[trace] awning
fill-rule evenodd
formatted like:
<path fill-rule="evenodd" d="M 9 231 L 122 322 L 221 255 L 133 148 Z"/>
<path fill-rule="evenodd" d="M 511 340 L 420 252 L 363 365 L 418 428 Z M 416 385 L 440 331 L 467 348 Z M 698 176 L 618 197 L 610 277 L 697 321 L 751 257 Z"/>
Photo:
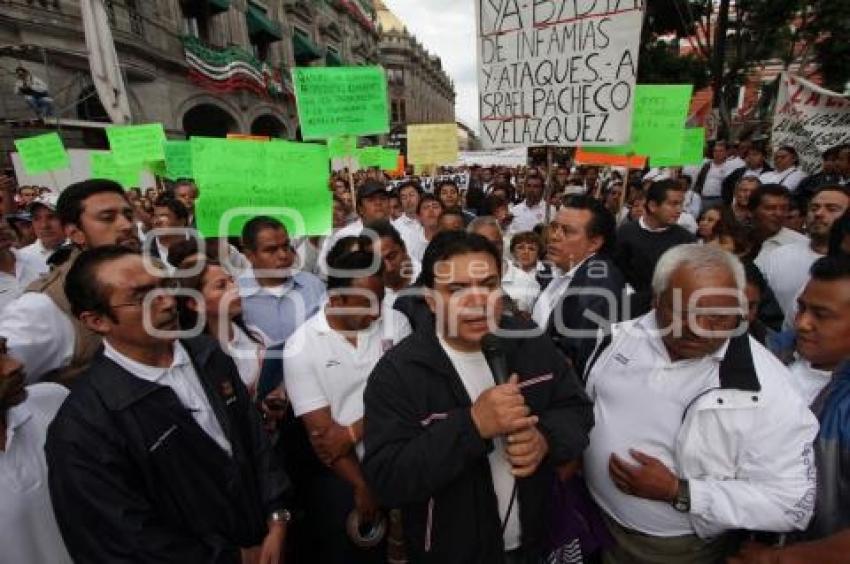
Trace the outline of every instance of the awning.
<path fill-rule="evenodd" d="M 297 62 L 309 62 L 322 58 L 322 51 L 308 38 L 296 32 L 293 37 L 293 43 L 295 58 Z"/>
<path fill-rule="evenodd" d="M 272 42 L 281 40 L 283 35 L 279 25 L 275 22 L 269 19 L 264 11 L 250 3 L 247 4 L 246 17 L 248 32 L 252 39 L 260 39 L 268 42 Z"/>
<path fill-rule="evenodd" d="M 231 4 L 230 0 L 181 0 L 181 4 L 185 12 L 192 15 L 209 13 L 208 14 L 213 15 L 228 11 L 230 8 Z"/>
<path fill-rule="evenodd" d="M 344 62 L 338 54 L 328 49 L 326 56 L 326 65 L 330 67 L 337 67 L 344 66 Z"/>

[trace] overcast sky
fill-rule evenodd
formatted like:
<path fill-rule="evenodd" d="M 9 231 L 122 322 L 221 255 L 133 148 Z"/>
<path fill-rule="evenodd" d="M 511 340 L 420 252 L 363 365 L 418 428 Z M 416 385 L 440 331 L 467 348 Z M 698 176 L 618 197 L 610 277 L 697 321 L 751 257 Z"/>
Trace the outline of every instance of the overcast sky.
<path fill-rule="evenodd" d="M 456 109 L 456 117 L 477 131 L 479 125 L 477 99 L 476 58 L 474 11 L 474 2 L 470 0 L 384 0 L 386 4 L 402 21 L 410 32 L 414 34 L 428 51 L 439 56 L 442 60 L 444 69 L 454 81 L 457 94 Z"/>

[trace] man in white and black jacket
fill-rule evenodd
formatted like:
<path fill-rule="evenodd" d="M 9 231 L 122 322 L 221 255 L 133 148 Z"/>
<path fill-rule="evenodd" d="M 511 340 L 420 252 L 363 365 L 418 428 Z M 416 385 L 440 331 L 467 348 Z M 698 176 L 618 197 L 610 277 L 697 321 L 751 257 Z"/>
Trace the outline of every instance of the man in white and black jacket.
<path fill-rule="evenodd" d="M 382 504 L 402 508 L 408 555 L 411 562 L 508 564 L 540 561 L 545 541 L 545 504 L 549 496 L 555 467 L 564 466 L 580 458 L 593 423 L 592 407 L 573 372 L 567 366 L 548 337 L 521 331 L 532 327 L 502 320 L 502 331 L 515 331 L 513 338 L 500 333 L 510 380 L 497 387 L 480 344 L 487 332 L 499 333 L 494 324 L 501 319 L 500 259 L 493 245 L 478 235 L 466 235 L 449 243 L 423 266 L 423 283 L 430 291 L 427 301 L 436 318 L 435 325 L 425 326 L 387 353 L 372 372 L 365 394 L 365 456 L 362 468 Z"/>

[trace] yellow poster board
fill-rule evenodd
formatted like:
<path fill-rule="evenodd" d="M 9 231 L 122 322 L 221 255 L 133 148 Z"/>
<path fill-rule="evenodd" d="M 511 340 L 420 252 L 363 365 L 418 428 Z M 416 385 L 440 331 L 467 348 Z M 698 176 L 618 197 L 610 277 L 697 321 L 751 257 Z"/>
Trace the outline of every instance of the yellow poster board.
<path fill-rule="evenodd" d="M 454 122 L 449 124 L 408 125 L 407 130 L 408 157 L 406 162 L 416 165 L 455 165 L 458 160 L 458 143 L 457 126 Z"/>

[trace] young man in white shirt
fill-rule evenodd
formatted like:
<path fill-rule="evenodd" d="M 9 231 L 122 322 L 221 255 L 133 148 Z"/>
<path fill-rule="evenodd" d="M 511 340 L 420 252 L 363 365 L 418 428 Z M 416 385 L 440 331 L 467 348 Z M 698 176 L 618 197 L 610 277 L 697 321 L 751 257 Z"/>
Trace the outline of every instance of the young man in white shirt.
<path fill-rule="evenodd" d="M 525 200 L 511 208 L 513 220 L 509 229 L 510 234 L 527 231 L 533 231 L 534 227 L 551 219 L 556 212 L 555 208 L 543 201 L 545 180 L 540 174 L 530 174 L 525 181 Z M 549 212 L 547 219 L 547 205 Z"/>
<path fill-rule="evenodd" d="M 700 195 L 703 209 L 719 204 L 722 197 L 722 188 L 724 180 L 744 163 L 736 156 L 730 159 L 727 142 L 720 140 L 715 143 L 712 149 L 712 159 L 705 162 L 695 181 L 694 190 Z"/>
<path fill-rule="evenodd" d="M 315 561 L 331 564 L 354 564 L 362 562 L 380 562 L 386 553 L 385 546 L 359 549 L 346 534 L 346 521 L 352 509 L 356 510 L 361 528 L 378 523 L 379 504 L 366 482 L 360 467 L 363 450 L 363 394 L 369 374 L 385 352 L 406 337 L 411 330 L 402 314 L 391 310 L 389 319 L 382 315 L 381 305 L 384 295 L 381 258 L 370 251 L 371 241 L 366 237 L 341 239 L 328 253 L 328 301 L 320 311 L 297 330 L 285 345 L 283 359 L 284 383 L 295 414 L 304 424 L 316 455 L 330 470 L 312 478 L 311 484 L 299 484 L 307 493 L 308 526 L 317 539 Z"/>
<path fill-rule="evenodd" d="M 762 185 L 750 198 L 749 205 L 752 214 L 753 230 L 753 235 L 755 242 L 760 244 L 760 250 L 755 260 L 758 264 L 766 255 L 784 245 L 799 243 L 809 243 L 807 237 L 784 226 L 788 211 L 791 196 L 786 188 L 777 184 Z"/>
<path fill-rule="evenodd" d="M 51 254 L 59 248 L 66 239 L 63 231 L 61 222 L 56 212 L 56 202 L 45 198 L 31 203 L 29 207 L 29 212 L 32 217 L 32 226 L 37 239 L 31 245 L 21 248 L 20 252 L 37 258 L 44 263 L 46 272 L 47 268 L 47 261 Z"/>
<path fill-rule="evenodd" d="M 810 241 L 786 245 L 759 257 L 756 263 L 770 286 L 779 305 L 787 317 L 794 309 L 796 298 L 808 279 L 811 266 L 819 258 L 827 254 L 830 234 L 833 223 L 841 217 L 850 207 L 850 190 L 840 186 L 828 186 L 819 189 L 810 202 L 806 220 Z"/>
<path fill-rule="evenodd" d="M 94 179 L 72 184 L 61 193 L 57 205 L 57 211 L 68 238 L 74 246 L 74 250 L 64 263 L 51 271 L 48 276 L 38 281 L 37 288 L 19 297 L 0 319 L 0 335 L 7 337 L 10 354 L 23 363 L 29 383 L 48 378 L 54 381 L 69 382 L 86 366 L 100 345 L 100 338 L 85 327 L 73 316 L 63 285 L 64 278 L 81 250 L 117 244 L 138 253 L 141 247 L 134 221 L 134 212 L 120 184 L 107 180 Z"/>
<path fill-rule="evenodd" d="M 145 251 L 165 264 L 169 270 L 173 270 L 168 260 L 169 250 L 172 245 L 188 238 L 190 213 L 182 202 L 167 194 L 159 197 L 153 207 L 153 230 L 162 230 L 154 237 L 154 232 L 150 232 L 147 237 L 154 240 L 150 242 L 145 241 Z"/>
<path fill-rule="evenodd" d="M 843 361 L 850 359 L 850 258 L 837 256 L 819 259 L 811 268 L 811 278 L 798 300 L 799 308 L 795 319 L 797 360 L 790 366 L 792 384 L 808 405 L 812 405 L 822 391 L 830 382 L 833 373 Z"/>
<path fill-rule="evenodd" d="M 659 561 L 710 564 L 724 560 L 732 546 L 727 532 L 742 529 L 781 532 L 804 530 L 812 514 L 815 480 L 810 451 L 819 425 L 790 386 L 787 371 L 773 355 L 740 329 L 745 281 L 744 269 L 736 257 L 714 246 L 690 244 L 672 248 L 659 260 L 653 281 L 654 309 L 643 317 L 614 326 L 611 339 L 601 341 L 587 377 L 587 390 L 594 402 L 595 424 L 584 458 L 584 474 L 591 493 L 603 511 L 617 545 L 610 549 L 609 562 Z"/>
<path fill-rule="evenodd" d="M 36 384 L 26 388 L 22 364 L 7 355 L 5 338 L 0 337 L 0 497 L 4 501 L 0 505 L 0 540 L 4 561 L 28 564 L 44 563 L 71 564 L 71 559 L 66 549 L 55 518 L 47 483 L 47 467 L 44 451 L 47 429 L 68 394 L 64 387 L 51 383 Z"/>

